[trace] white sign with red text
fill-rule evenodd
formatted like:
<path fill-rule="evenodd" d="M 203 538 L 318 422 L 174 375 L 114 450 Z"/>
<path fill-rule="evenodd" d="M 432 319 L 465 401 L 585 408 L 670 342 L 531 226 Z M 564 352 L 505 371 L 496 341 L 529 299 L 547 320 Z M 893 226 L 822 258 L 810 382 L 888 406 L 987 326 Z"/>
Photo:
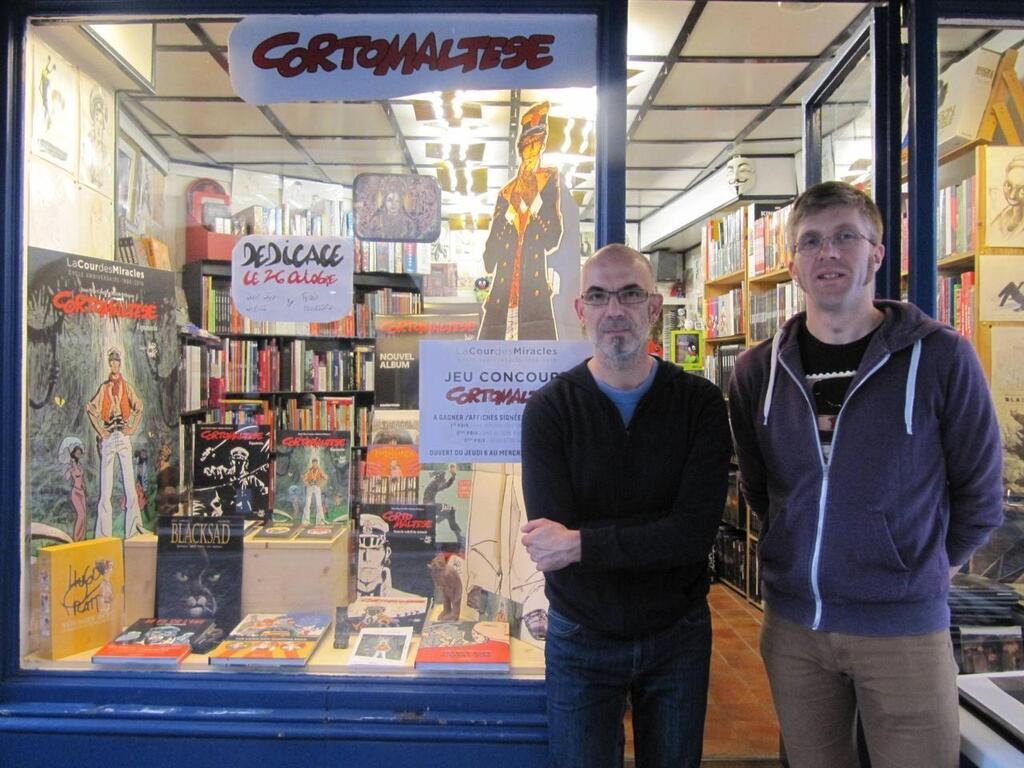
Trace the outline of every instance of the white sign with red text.
<path fill-rule="evenodd" d="M 231 83 L 236 94 L 248 103 L 263 104 L 305 101 L 375 100 L 443 90 L 588 87 L 596 84 L 597 24 L 594 15 L 514 14 L 337 14 L 245 17 L 230 33 L 228 43 Z"/>
<path fill-rule="evenodd" d="M 421 341 L 419 353 L 420 461 L 427 463 L 454 462 L 519 462 L 521 417 L 525 405 L 530 396 L 559 373 L 570 369 L 593 354 L 589 341 Z"/>
<path fill-rule="evenodd" d="M 253 320 L 269 321 L 330 322 L 345 317 L 353 310 L 353 242 L 351 238 L 329 237 L 252 235 L 241 238 L 232 250 L 231 267 L 231 297 L 239 313 Z"/>

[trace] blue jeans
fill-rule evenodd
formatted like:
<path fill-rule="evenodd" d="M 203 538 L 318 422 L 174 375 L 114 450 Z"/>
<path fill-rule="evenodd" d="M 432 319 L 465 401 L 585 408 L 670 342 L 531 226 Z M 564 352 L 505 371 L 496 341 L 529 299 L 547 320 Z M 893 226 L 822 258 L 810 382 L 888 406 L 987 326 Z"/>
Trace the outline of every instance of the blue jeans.
<path fill-rule="evenodd" d="M 555 768 L 617 768 L 623 764 L 624 735 L 623 722 L 628 694 L 631 702 L 636 768 L 700 768 L 709 676 L 711 643 L 711 620 L 707 603 L 702 600 L 675 624 L 654 634 L 631 640 L 613 638 L 578 625 L 554 611 L 549 612 L 545 653 L 550 767 Z"/>

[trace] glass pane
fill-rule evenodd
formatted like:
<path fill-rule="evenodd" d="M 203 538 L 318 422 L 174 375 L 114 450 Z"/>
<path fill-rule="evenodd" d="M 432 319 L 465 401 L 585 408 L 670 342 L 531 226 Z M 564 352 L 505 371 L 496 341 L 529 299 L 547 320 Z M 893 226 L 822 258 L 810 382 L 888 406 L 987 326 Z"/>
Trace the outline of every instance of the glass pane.
<path fill-rule="evenodd" d="M 967 570 L 979 581 L 954 581 L 954 586 L 988 591 L 990 596 L 1002 585 L 1024 585 L 1024 437 L 1024 327 L 1019 310 L 1024 310 L 1024 299 L 1019 290 L 1024 244 L 1024 99 L 1017 96 L 1024 69 L 1018 50 L 1024 42 L 1024 29 L 986 23 L 950 21 L 939 27 L 938 154 L 938 183 L 936 251 L 938 270 L 936 314 L 972 342 L 989 379 L 1004 442 L 1004 483 L 1008 500 L 1005 525 L 972 557 Z M 996 626 L 974 631 L 964 628 L 959 639 L 958 658 L 963 673 L 1021 669 L 1020 627 L 1006 629 Z M 981 624 L 973 617 L 965 617 L 952 600 L 954 624 Z"/>
<path fill-rule="evenodd" d="M 836 180 L 847 182 L 870 190 L 873 165 L 873 125 L 871 95 L 871 59 L 869 54 L 860 59 L 853 69 L 832 94 L 823 102 L 821 110 L 822 132 L 822 181 Z"/>
<path fill-rule="evenodd" d="M 234 21 L 153 20 L 149 35 L 106 36 L 102 46 L 70 24 L 31 25 L 26 80 L 26 420 L 22 658 L 25 667 L 67 669 L 145 661 L 193 671 L 210 669 L 207 653 L 269 665 L 304 662 L 310 636 L 322 636 L 305 668 L 317 672 L 366 672 L 352 660 L 412 671 L 426 616 L 505 623 L 514 675 L 542 675 L 546 612 L 542 578 L 514 535 L 524 518 L 520 475 L 509 464 L 419 463 L 418 339 L 573 339 L 581 336 L 573 308 L 582 254 L 593 248 L 596 87 L 540 88 L 507 80 L 511 67 L 479 66 L 505 76 L 492 90 L 447 90 L 373 98 L 258 104 L 242 101 L 226 67 Z M 340 239 L 355 268 L 351 309 L 328 319 L 313 315 L 328 264 L 321 250 Z M 267 294 L 242 300 L 231 270 L 231 251 L 248 243 L 253 263 L 277 265 L 249 272 Z M 301 282 L 293 314 L 271 317 L 252 302 L 278 303 L 294 277 Z M 504 629 L 479 625 L 447 640 L 467 647 Z M 526 50 L 500 47 L 476 54 L 507 59 Z M 151 55 L 153 94 L 138 74 Z M 97 647 L 121 638 L 105 660 L 92 659 Z M 245 639 L 227 637 L 249 615 Z M 155 40 L 155 47 L 135 51 L 136 41 Z M 182 661 L 172 646 L 189 645 Z M 575 82 L 596 82 L 592 71 Z"/>

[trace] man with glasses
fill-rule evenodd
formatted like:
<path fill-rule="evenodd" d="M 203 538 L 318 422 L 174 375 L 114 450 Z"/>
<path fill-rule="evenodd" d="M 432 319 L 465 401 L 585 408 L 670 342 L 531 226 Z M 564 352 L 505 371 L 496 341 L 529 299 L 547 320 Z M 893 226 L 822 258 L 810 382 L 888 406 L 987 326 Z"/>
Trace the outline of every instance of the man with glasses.
<path fill-rule="evenodd" d="M 537 390 L 526 404 L 522 424 L 523 489 L 529 521 L 523 526 L 523 545 L 544 576 L 550 605 L 545 646 L 550 765 L 595 768 L 623 764 L 623 719 L 628 695 L 631 705 L 637 766 L 700 766 L 710 658 L 711 628 L 707 602 L 708 558 L 724 508 L 731 444 L 722 393 L 711 383 L 646 353 L 647 337 L 662 307 L 648 260 L 625 245 L 608 245 L 588 259 L 582 269 L 582 291 L 574 306 L 595 351 L 591 358 Z"/>
<path fill-rule="evenodd" d="M 1002 520 L 1000 436 L 989 392 L 975 353 L 967 340 L 907 303 L 874 300 L 874 278 L 884 256 L 881 213 L 869 197 L 849 184 L 829 182 L 809 188 L 792 206 L 787 233 L 795 252 L 788 271 L 806 294 L 807 310 L 791 318 L 772 339 L 739 357 L 728 397 L 744 495 L 750 507 L 764 518 L 759 549 L 765 610 L 761 646 L 790 764 L 793 768 L 858 766 L 853 719 L 859 714 L 873 766 L 948 768 L 959 765 L 958 711 L 947 599 L 950 578 Z"/>

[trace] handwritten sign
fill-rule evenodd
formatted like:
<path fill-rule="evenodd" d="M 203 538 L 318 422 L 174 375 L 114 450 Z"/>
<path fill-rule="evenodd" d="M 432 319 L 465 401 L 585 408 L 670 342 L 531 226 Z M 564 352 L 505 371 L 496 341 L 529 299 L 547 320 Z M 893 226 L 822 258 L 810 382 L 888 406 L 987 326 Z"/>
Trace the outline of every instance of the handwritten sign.
<path fill-rule="evenodd" d="M 468 342 L 422 341 L 420 347 L 420 456 L 421 462 L 520 462 L 520 434 L 522 411 L 533 392 L 562 372 L 572 368 L 592 354 L 592 345 L 586 341 L 472 341 Z"/>
<path fill-rule="evenodd" d="M 587 87 L 595 85 L 597 40 L 595 15 L 519 14 L 414 14 L 264 15 L 245 18 L 234 27 L 227 40 L 232 88 L 245 101 L 258 104 L 319 100 L 381 99 L 443 90 L 530 88 Z"/>
<path fill-rule="evenodd" d="M 232 250 L 231 296 L 240 314 L 254 320 L 310 322 L 330 322 L 344 317 L 352 311 L 353 295 L 353 243 L 352 238 L 254 235 L 241 238 Z"/>

